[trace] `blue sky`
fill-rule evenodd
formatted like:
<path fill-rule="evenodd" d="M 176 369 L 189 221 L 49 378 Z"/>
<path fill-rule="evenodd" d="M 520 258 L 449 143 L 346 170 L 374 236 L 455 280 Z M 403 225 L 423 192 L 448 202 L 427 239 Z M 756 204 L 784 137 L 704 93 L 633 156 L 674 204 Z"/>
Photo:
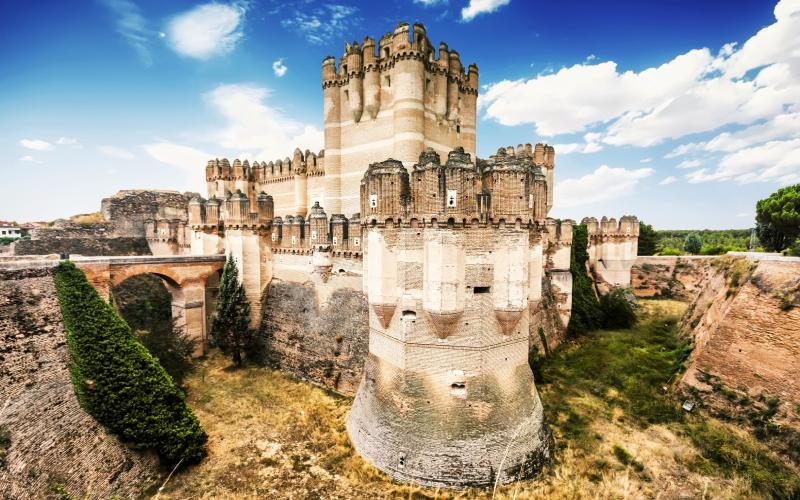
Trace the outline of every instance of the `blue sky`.
<path fill-rule="evenodd" d="M 800 182 L 800 0 L 765 1 L 561 2 L 510 0 L 392 0 L 381 2 L 258 1 L 211 2 L 123 0 L 47 1 L 5 0 L 0 19 L 0 151 L 5 189 L 0 206 L 0 219 L 42 220 L 98 210 L 100 199 L 126 188 L 203 190 L 203 166 L 207 157 L 236 156 L 268 161 L 291 155 L 294 147 L 320 149 L 322 121 L 321 62 L 325 55 L 341 55 L 345 41 L 378 38 L 400 21 L 423 21 L 434 44 L 441 40 L 460 52 L 464 64 L 479 64 L 481 89 L 478 129 L 478 156 L 493 154 L 499 146 L 540 141 L 557 145 L 555 217 L 636 215 L 659 228 L 740 228 L 752 226 L 755 202 L 783 185 Z"/>

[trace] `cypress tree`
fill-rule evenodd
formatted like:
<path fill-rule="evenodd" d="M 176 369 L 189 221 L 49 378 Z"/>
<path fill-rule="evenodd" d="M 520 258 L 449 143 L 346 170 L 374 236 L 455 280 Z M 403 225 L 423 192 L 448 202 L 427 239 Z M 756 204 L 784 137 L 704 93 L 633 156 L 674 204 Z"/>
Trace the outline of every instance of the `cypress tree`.
<path fill-rule="evenodd" d="M 242 352 L 249 343 L 252 332 L 249 327 L 250 315 L 250 305 L 246 297 L 244 288 L 239 279 L 235 258 L 229 255 L 225 264 L 220 282 L 219 293 L 212 328 L 212 335 L 223 350 L 231 354 L 236 366 L 242 366 Z"/>

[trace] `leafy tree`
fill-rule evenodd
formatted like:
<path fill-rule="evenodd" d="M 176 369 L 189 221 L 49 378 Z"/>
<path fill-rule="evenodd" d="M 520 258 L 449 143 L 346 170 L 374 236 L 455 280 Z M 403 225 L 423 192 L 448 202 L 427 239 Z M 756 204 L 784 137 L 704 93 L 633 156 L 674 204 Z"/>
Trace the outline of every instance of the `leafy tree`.
<path fill-rule="evenodd" d="M 75 392 L 82 407 L 97 420 L 124 441 L 132 442 L 142 448 L 153 448 L 166 463 L 188 463 L 200 461 L 206 454 L 207 435 L 186 403 L 183 394 L 160 364 L 134 336 L 130 327 L 96 291 L 88 281 L 82 271 L 69 261 L 63 261 L 56 267 L 54 278 L 71 358 L 70 371 Z"/>
<path fill-rule="evenodd" d="M 586 225 L 575 225 L 573 229 L 573 241 L 571 252 L 570 270 L 573 278 L 573 287 L 572 310 L 567 332 L 572 335 L 581 334 L 599 328 L 604 320 L 597 297 L 594 291 L 592 278 L 588 274 L 586 264 L 588 260 L 588 231 Z"/>
<path fill-rule="evenodd" d="M 795 240 L 800 236 L 800 183 L 779 189 L 767 198 L 758 201 L 756 208 L 757 233 L 760 240 L 767 250 L 780 251 L 792 245 Z"/>
<path fill-rule="evenodd" d="M 691 233 L 686 236 L 684 243 L 684 250 L 691 254 L 699 254 L 701 250 L 702 246 L 702 241 L 699 236 L 695 233 Z"/>
<path fill-rule="evenodd" d="M 656 247 L 658 240 L 658 235 L 651 225 L 642 223 L 640 222 L 638 242 L 638 250 L 637 254 L 646 256 L 655 255 L 656 251 Z"/>
<path fill-rule="evenodd" d="M 223 350 L 230 353 L 237 367 L 242 365 L 242 353 L 249 344 L 253 335 L 249 327 L 250 317 L 250 305 L 246 297 L 243 285 L 240 283 L 235 259 L 229 255 L 224 266 L 221 278 L 216 310 L 212 325 L 212 335 Z"/>

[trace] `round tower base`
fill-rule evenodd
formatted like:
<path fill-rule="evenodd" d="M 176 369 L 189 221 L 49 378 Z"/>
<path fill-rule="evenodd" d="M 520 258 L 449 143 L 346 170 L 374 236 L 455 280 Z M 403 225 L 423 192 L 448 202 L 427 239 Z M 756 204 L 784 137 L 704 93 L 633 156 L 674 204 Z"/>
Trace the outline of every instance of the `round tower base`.
<path fill-rule="evenodd" d="M 487 374 L 469 379 L 463 388 L 447 386 L 445 391 L 437 390 L 430 377 L 401 370 L 370 354 L 366 364 L 364 374 L 347 421 L 347 430 L 354 447 L 362 457 L 396 480 L 423 486 L 456 489 L 491 486 L 497 481 L 502 484 L 533 477 L 552 460 L 553 436 L 543 420 L 543 412 L 530 369 L 527 365 L 517 367 L 507 375 Z"/>

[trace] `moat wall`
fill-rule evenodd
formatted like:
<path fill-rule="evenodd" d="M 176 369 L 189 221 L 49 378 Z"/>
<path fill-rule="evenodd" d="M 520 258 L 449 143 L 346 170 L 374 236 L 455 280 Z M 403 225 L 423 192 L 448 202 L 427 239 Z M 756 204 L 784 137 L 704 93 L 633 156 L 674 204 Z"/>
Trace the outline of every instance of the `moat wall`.
<path fill-rule="evenodd" d="M 716 257 L 710 256 L 638 256 L 631 270 L 631 286 L 635 296 L 641 298 L 657 298 L 671 299 L 690 302 L 701 292 L 713 273 L 711 262 Z"/>
<path fill-rule="evenodd" d="M 800 314 L 800 259 L 753 262 L 740 258 L 722 257 L 712 261 L 713 273 L 696 299 L 691 304 L 680 324 L 680 333 L 693 341 L 694 347 L 680 384 L 687 397 L 721 417 L 740 421 L 744 426 L 754 425 L 776 450 L 783 451 L 800 466 Z"/>
<path fill-rule="evenodd" d="M 368 348 L 368 312 L 366 299 L 361 291 L 362 276 L 347 272 L 342 266 L 334 266 L 344 272 L 337 272 L 325 283 L 315 276 L 301 270 L 301 265 L 307 256 L 276 256 L 275 277 L 265 290 L 262 308 L 262 321 L 254 353 L 257 360 L 299 378 L 349 396 L 354 395 L 360 381 Z"/>
<path fill-rule="evenodd" d="M 77 498 L 133 498 L 159 478 L 157 457 L 129 449 L 80 408 L 71 383 L 68 369 L 69 355 L 51 268 L 28 269 L 0 270 L 0 426 L 9 433 L 11 442 L 4 465 L 0 465 L 0 498 L 10 499 L 55 497 L 58 490 L 67 492 Z"/>

